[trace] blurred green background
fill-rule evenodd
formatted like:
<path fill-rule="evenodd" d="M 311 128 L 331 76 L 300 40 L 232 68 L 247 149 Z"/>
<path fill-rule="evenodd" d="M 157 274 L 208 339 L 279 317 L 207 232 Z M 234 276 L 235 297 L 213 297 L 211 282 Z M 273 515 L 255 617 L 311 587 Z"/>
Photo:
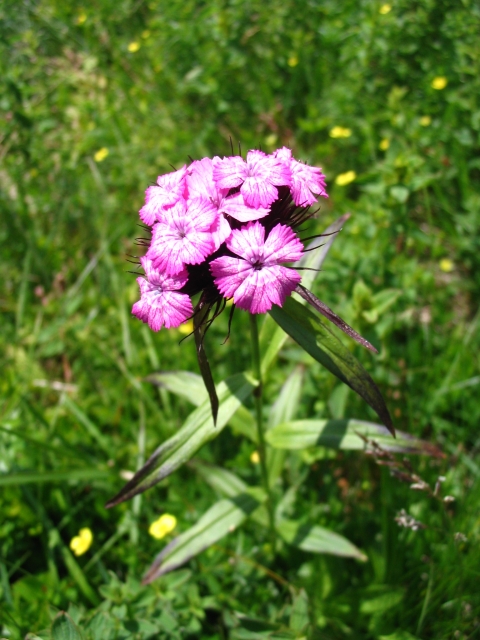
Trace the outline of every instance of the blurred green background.
<path fill-rule="evenodd" d="M 2 0 L 0 7 L 0 167 L 1 247 L 0 508 L 0 636 L 7 638 L 47 638 L 56 611 L 67 608 L 86 638 L 237 638 L 294 637 L 411 640 L 415 638 L 475 638 L 480 632 L 479 346 L 480 254 L 480 4 L 471 0 L 398 0 L 389 4 L 367 0 L 211 0 L 115 0 L 79 3 L 54 0 Z M 251 524 L 193 560 L 186 568 L 141 588 L 140 577 L 163 544 L 147 534 L 150 523 L 167 511 L 178 518 L 177 532 L 189 528 L 215 499 L 215 492 L 186 467 L 131 503 L 106 511 L 103 506 L 153 447 L 177 430 L 191 408 L 186 402 L 143 381 L 153 370 L 186 369 L 198 372 L 192 339 L 176 331 L 152 333 L 129 313 L 138 291 L 126 257 L 139 254 L 134 242 L 144 189 L 161 174 L 196 157 L 230 154 L 230 137 L 246 149 L 291 146 L 296 156 L 325 170 L 330 197 L 317 216 L 319 231 L 347 211 L 353 215 L 333 246 L 314 292 L 380 349 L 377 358 L 350 345 L 385 394 L 397 427 L 441 445 L 445 460 L 411 459 L 416 472 L 432 484 L 443 474 L 445 493 L 456 497 L 446 512 L 423 493 L 413 491 L 361 454 L 332 454 L 322 449 L 295 455 L 308 464 L 307 480 L 292 500 L 291 512 L 346 535 L 369 556 L 366 563 L 284 549 L 274 563 L 264 536 Z M 265 387 L 271 403 L 293 367 L 307 365 L 298 417 L 374 417 L 365 405 L 289 341 Z M 249 367 L 246 315 L 235 315 L 231 339 L 222 347 L 228 320 L 219 318 L 206 339 L 216 381 Z M 250 461 L 253 445 L 227 430 L 199 454 L 255 482 L 259 468 Z M 94 543 L 86 553 L 75 558 L 68 546 L 81 527 L 91 528 Z M 428 527 L 420 532 L 399 528 L 393 519 L 402 507 Z M 242 614 L 262 622 L 246 625 Z"/>

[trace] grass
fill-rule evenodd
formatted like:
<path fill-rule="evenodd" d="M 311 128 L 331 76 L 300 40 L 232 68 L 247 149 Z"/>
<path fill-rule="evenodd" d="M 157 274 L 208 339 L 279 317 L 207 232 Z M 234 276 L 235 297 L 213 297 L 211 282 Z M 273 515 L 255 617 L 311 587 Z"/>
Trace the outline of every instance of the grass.
<path fill-rule="evenodd" d="M 6 2 L 0 7 L 1 55 L 1 279 L 0 482 L 2 486 L 0 535 L 1 635 L 8 638 L 47 637 L 55 612 L 66 609 L 87 638 L 255 638 L 275 624 L 297 637 L 407 640 L 413 638 L 474 638 L 480 632 L 478 423 L 480 258 L 479 227 L 480 52 L 478 47 L 479 7 L 474 3 L 399 0 L 396 4 L 315 2 L 133 2 L 61 3 L 54 0 Z M 347 536 L 368 555 L 368 563 L 311 554 L 285 546 L 274 560 L 268 539 L 252 524 L 221 541 L 179 570 L 144 588 L 138 580 L 163 544 L 148 535 L 148 525 L 166 511 L 178 517 L 178 531 L 187 530 L 214 501 L 217 493 L 186 467 L 137 499 L 107 512 L 103 507 L 147 454 L 178 429 L 191 408 L 186 401 L 143 381 L 153 370 L 197 370 L 193 342 L 176 331 L 153 334 L 129 315 L 138 292 L 125 257 L 136 252 L 137 216 L 144 190 L 159 174 L 202 155 L 229 154 L 229 136 L 246 148 L 291 145 L 297 156 L 324 168 L 331 196 L 319 215 L 318 229 L 349 210 L 353 216 L 335 242 L 314 291 L 381 350 L 378 358 L 354 351 L 385 393 L 396 427 L 441 445 L 445 460 L 411 458 L 415 471 L 430 483 L 445 475 L 442 492 L 456 497 L 447 507 L 408 487 L 361 454 L 309 450 L 286 458 L 283 478 L 296 484 L 306 463 L 308 476 L 286 508 L 291 517 L 307 518 Z M 272 405 L 289 373 L 303 366 L 302 394 L 296 417 L 372 417 L 367 407 L 290 342 L 266 382 L 266 398 Z M 247 317 L 239 312 L 226 346 L 227 318 L 220 318 L 207 337 L 216 382 L 250 366 Z M 254 446 L 228 429 L 199 453 L 202 459 L 224 465 L 247 481 L 259 481 L 260 469 L 249 461 Z M 95 540 L 87 554 L 75 558 L 68 546 L 81 527 L 90 527 Z M 428 527 L 418 531 L 399 528 L 394 519 L 401 508 Z M 342 187 L 335 178 L 354 170 L 356 179 Z M 332 137 L 334 126 L 350 130 L 348 137 Z M 443 90 L 431 87 L 435 77 L 448 79 Z"/>

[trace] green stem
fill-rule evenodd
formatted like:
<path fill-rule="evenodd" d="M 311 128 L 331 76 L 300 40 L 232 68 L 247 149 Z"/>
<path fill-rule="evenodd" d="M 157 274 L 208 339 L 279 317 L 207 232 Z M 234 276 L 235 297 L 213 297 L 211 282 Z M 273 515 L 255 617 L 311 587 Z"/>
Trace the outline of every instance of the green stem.
<path fill-rule="evenodd" d="M 258 386 L 254 391 L 255 406 L 259 453 L 263 485 L 267 495 L 267 505 L 273 550 L 275 552 L 275 544 L 276 536 L 272 495 L 270 488 L 266 455 L 266 447 L 263 424 L 263 386 L 262 382 L 259 338 L 257 322 L 257 318 L 255 314 L 250 314 L 250 322 L 252 349 L 252 363 L 253 373 L 258 382 Z"/>

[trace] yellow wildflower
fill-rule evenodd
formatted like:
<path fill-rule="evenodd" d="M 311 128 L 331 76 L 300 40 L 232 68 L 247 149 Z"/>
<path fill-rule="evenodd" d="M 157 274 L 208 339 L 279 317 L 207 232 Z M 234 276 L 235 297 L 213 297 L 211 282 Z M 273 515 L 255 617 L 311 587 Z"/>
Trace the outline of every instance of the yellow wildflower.
<path fill-rule="evenodd" d="M 391 11 L 392 7 L 390 4 L 384 4 L 380 7 L 379 12 L 380 14 L 384 15 L 388 14 Z"/>
<path fill-rule="evenodd" d="M 140 46 L 141 46 L 139 42 L 133 41 L 135 42 L 131 42 L 128 46 L 128 51 L 132 53 L 133 53 L 137 52 L 140 48 Z"/>
<path fill-rule="evenodd" d="M 351 129 L 342 127 L 340 126 L 336 126 L 331 129 L 329 133 L 330 137 L 335 138 L 346 138 L 350 137 L 352 133 Z"/>
<path fill-rule="evenodd" d="M 355 180 L 356 178 L 356 172 L 352 170 L 351 170 L 344 173 L 338 175 L 335 180 L 335 183 L 340 186 L 345 186 L 349 184 Z"/>
<path fill-rule="evenodd" d="M 440 269 L 444 272 L 447 273 L 451 272 L 454 268 L 454 264 L 452 260 L 448 258 L 444 258 L 440 261 L 439 265 Z"/>
<path fill-rule="evenodd" d="M 250 456 L 250 461 L 254 464 L 259 464 L 260 462 L 260 456 L 258 452 L 259 451 L 254 451 Z"/>
<path fill-rule="evenodd" d="M 169 533 L 174 530 L 177 524 L 177 520 L 175 516 L 168 514 L 164 514 L 151 524 L 148 531 L 151 536 L 159 540 L 165 537 Z"/>
<path fill-rule="evenodd" d="M 277 134 L 273 133 L 270 133 L 265 139 L 265 143 L 268 147 L 272 147 L 275 145 L 276 145 L 278 138 Z"/>
<path fill-rule="evenodd" d="M 295 55 L 290 56 L 288 60 L 288 64 L 290 67 L 294 67 L 298 65 L 299 61 L 298 56 L 294 54 Z"/>
<path fill-rule="evenodd" d="M 109 150 L 105 147 L 103 147 L 97 151 L 94 155 L 94 159 L 96 163 L 102 162 L 109 154 Z"/>
<path fill-rule="evenodd" d="M 422 116 L 420 119 L 420 124 L 421 126 L 426 127 L 430 125 L 431 123 L 431 117 L 427 115 L 426 116 Z"/>
<path fill-rule="evenodd" d="M 188 320 L 188 321 L 182 324 L 178 327 L 178 331 L 184 335 L 188 335 L 192 333 L 194 329 L 193 320 Z"/>
<path fill-rule="evenodd" d="M 83 11 L 81 11 L 77 17 L 76 22 L 77 25 L 82 25 L 87 20 L 87 16 L 85 12 Z"/>
<path fill-rule="evenodd" d="M 383 150 L 384 151 L 388 150 L 388 149 L 390 145 L 390 140 L 386 138 L 383 138 L 379 144 L 379 149 Z"/>
<path fill-rule="evenodd" d="M 442 76 L 438 77 L 435 77 L 432 81 L 431 85 L 433 89 L 438 90 L 442 90 L 447 86 L 448 82 L 447 78 Z"/>
<path fill-rule="evenodd" d="M 78 536 L 73 537 L 69 544 L 70 548 L 76 556 L 80 556 L 87 552 L 91 545 L 93 541 L 93 535 L 91 529 L 87 527 L 80 529 Z"/>

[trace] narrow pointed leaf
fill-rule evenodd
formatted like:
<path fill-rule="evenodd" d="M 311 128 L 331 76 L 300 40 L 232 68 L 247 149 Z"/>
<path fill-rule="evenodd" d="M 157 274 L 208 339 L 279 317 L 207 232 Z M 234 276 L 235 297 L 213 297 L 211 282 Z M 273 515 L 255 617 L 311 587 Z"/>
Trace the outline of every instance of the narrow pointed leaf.
<path fill-rule="evenodd" d="M 110 508 L 144 491 L 164 479 L 193 456 L 203 444 L 217 437 L 243 401 L 249 396 L 256 385 L 255 381 L 243 373 L 234 375 L 223 382 L 218 386 L 219 410 L 216 426 L 213 421 L 210 404 L 208 400 L 192 412 L 178 432 L 158 447 L 145 464 L 114 498 L 107 503 L 105 507 Z"/>
<path fill-rule="evenodd" d="M 376 411 L 382 422 L 394 434 L 394 429 L 386 404 L 379 390 L 368 373 L 359 362 L 325 324 L 325 323 L 308 309 L 290 297 L 286 299 L 282 308 L 275 305 L 269 312 L 276 322 L 301 346 L 316 360 L 342 381 L 355 391 Z"/>
<path fill-rule="evenodd" d="M 317 277 L 323 263 L 332 245 L 343 225 L 350 217 L 349 212 L 341 217 L 324 230 L 325 239 L 319 238 L 314 240 L 307 246 L 307 250 L 300 260 L 292 265 L 294 266 L 305 268 L 309 269 L 301 271 L 303 286 L 310 288 Z M 263 377 L 265 375 L 287 339 L 287 334 L 274 322 L 270 316 L 266 316 L 260 333 L 261 372 Z"/>
<path fill-rule="evenodd" d="M 280 536 L 288 543 L 305 551 L 316 553 L 325 553 L 339 556 L 355 558 L 364 561 L 368 558 L 354 545 L 346 538 L 327 529 L 319 526 L 288 520 L 282 520 L 275 525 Z"/>
<path fill-rule="evenodd" d="M 208 394 L 201 376 L 188 371 L 173 371 L 169 372 L 159 372 L 150 375 L 144 380 L 158 386 L 163 387 L 172 393 L 188 401 L 195 406 L 199 406 L 208 398 Z M 254 442 L 257 442 L 257 437 L 256 426 L 254 418 L 250 412 L 244 405 L 240 405 L 236 411 L 229 420 L 229 424 L 232 428 L 234 432 L 244 435 Z"/>
<path fill-rule="evenodd" d="M 208 327 L 208 316 L 210 308 L 206 304 L 193 316 L 194 326 L 194 335 L 198 362 L 201 374 L 210 399 L 211 410 L 214 424 L 216 423 L 218 414 L 219 402 L 211 371 L 204 347 L 204 339 L 206 331 Z"/>
<path fill-rule="evenodd" d="M 370 451 L 375 449 L 373 442 L 380 446 L 384 450 L 396 453 L 423 454 L 439 457 L 444 456 L 439 448 L 430 443 L 400 431 L 396 431 L 396 438 L 394 438 L 385 427 L 379 424 L 352 419 L 346 420 L 303 420 L 286 422 L 278 425 L 267 432 L 266 440 L 273 448 L 291 450 L 300 450 L 308 447 L 321 446 L 336 449 Z"/>
<path fill-rule="evenodd" d="M 326 304 L 321 301 L 311 292 L 301 285 L 298 285 L 295 291 L 307 302 L 312 305 L 315 309 L 346 334 L 359 344 L 375 353 L 378 353 L 377 349 L 351 327 L 341 318 L 330 309 Z"/>
<path fill-rule="evenodd" d="M 177 568 L 228 534 L 232 532 L 245 521 L 247 517 L 257 509 L 266 497 L 262 490 L 257 490 L 254 496 L 252 492 L 239 494 L 232 498 L 221 500 L 211 507 L 200 519 L 195 525 L 177 537 L 163 549 L 147 572 L 143 580 L 143 584 L 148 584 L 162 575 Z"/>
<path fill-rule="evenodd" d="M 198 460 L 189 463 L 205 482 L 222 496 L 228 498 L 232 498 L 239 494 L 244 493 L 250 490 L 256 491 L 258 487 L 251 487 L 235 474 L 223 468 L 207 464 Z M 267 509 L 264 505 L 260 505 L 256 511 L 251 515 L 252 520 L 265 527 L 269 527 L 269 521 Z"/>

